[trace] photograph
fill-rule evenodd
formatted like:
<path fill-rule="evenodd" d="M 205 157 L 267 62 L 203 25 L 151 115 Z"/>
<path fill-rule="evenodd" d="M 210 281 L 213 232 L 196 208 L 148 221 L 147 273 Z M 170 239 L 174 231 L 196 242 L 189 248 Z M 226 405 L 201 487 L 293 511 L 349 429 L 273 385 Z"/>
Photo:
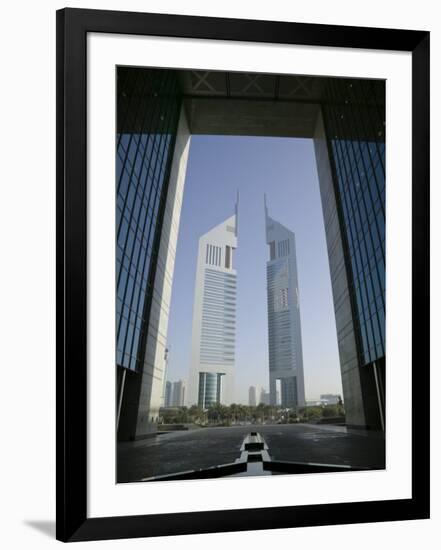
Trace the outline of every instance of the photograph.
<path fill-rule="evenodd" d="M 441 114 L 441 70 L 441 49 L 439 7 L 433 0 L 397 4 L 374 0 L 364 7 L 350 0 L 302 2 L 159 0 L 36 2 L 5 3 L 3 18 L 2 150 L 4 157 L 2 209 L 2 294 L 4 367 L 2 404 L 2 549 L 47 550 L 76 542 L 80 548 L 179 550 L 357 549 L 414 550 L 441 537 L 441 481 L 441 445 L 434 420 L 441 369 L 436 367 L 441 304 L 441 215 L 441 162 L 437 162 L 441 139 L 432 120 Z"/>
<path fill-rule="evenodd" d="M 254 476 L 287 475 L 386 469 L 386 219 L 386 80 L 377 79 L 127 66 L 115 66 L 116 89 L 115 184 L 115 271 L 116 483 Z"/>

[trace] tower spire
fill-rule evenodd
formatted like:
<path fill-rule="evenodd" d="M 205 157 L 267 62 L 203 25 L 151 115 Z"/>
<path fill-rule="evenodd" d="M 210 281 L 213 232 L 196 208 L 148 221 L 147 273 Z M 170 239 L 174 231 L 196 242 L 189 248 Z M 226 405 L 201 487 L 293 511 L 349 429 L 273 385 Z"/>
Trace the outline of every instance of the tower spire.
<path fill-rule="evenodd" d="M 268 209 L 266 193 L 264 193 L 264 202 L 265 220 L 265 228 L 267 237 L 268 239 L 268 217 L 269 219 L 268 213 Z"/>
<path fill-rule="evenodd" d="M 235 210 L 235 235 L 237 238 L 238 234 L 238 218 L 239 200 L 239 190 L 237 189 L 236 199 Z"/>

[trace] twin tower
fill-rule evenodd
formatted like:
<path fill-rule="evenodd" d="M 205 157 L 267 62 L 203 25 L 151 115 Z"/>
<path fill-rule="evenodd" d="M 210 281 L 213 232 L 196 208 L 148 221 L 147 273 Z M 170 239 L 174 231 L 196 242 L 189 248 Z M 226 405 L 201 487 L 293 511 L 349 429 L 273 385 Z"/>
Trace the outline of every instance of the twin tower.
<path fill-rule="evenodd" d="M 188 390 L 188 405 L 196 405 L 206 408 L 216 403 L 230 404 L 234 402 L 234 377 L 236 330 L 237 272 L 234 267 L 238 238 L 238 199 L 233 215 L 200 237 L 197 264 L 193 313 L 191 363 Z M 276 405 L 276 397 L 279 390 L 282 407 L 292 408 L 305 406 L 303 363 L 295 241 L 294 233 L 269 216 L 265 199 L 266 242 L 269 246 L 269 260 L 267 264 L 267 297 L 270 399 L 271 405 Z"/>

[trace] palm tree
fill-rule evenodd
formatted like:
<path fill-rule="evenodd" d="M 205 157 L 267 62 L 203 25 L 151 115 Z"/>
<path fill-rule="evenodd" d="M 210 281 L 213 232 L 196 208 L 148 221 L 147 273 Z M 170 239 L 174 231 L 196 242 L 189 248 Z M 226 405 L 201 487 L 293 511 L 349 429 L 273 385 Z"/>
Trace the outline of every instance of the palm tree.
<path fill-rule="evenodd" d="M 220 403 L 213 403 L 208 409 L 208 418 L 211 422 L 215 421 L 219 424 L 222 421 L 228 418 L 228 408 Z"/>
<path fill-rule="evenodd" d="M 267 405 L 266 405 L 263 403 L 258 403 L 260 404 L 256 407 L 256 411 L 260 419 L 262 424 L 264 423 L 267 411 Z"/>
<path fill-rule="evenodd" d="M 239 405 L 239 414 L 242 421 L 246 421 L 248 417 L 248 407 L 245 405 Z"/>
<path fill-rule="evenodd" d="M 229 408 L 231 416 L 233 419 L 234 423 L 236 423 L 238 419 L 239 413 L 239 405 L 238 405 L 234 403 L 232 404 L 231 404 Z"/>
<path fill-rule="evenodd" d="M 197 405 L 192 405 L 188 410 L 188 416 L 190 420 L 191 421 L 196 424 L 202 424 L 204 420 L 205 416 L 205 414 L 202 408 Z"/>

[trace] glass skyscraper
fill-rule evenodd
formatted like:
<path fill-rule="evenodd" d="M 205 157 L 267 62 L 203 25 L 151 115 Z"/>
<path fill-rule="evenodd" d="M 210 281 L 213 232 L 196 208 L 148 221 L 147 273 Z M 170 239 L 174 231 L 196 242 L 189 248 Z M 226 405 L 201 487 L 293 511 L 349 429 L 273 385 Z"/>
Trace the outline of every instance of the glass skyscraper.
<path fill-rule="evenodd" d="M 117 341 L 117 364 L 130 370 L 138 370 L 142 361 L 142 343 L 145 326 L 148 289 L 158 219 L 161 215 L 160 208 L 169 172 L 180 109 L 176 75 L 171 71 L 138 71 L 118 69 L 118 84 L 123 89 L 119 95 L 118 116 L 120 120 L 117 146 L 116 270 L 117 298 L 116 319 Z M 127 98 L 124 93 L 126 79 L 135 79 L 139 93 L 138 97 Z M 146 133 L 143 121 L 137 133 L 137 118 L 131 118 L 135 115 L 147 121 L 150 131 Z M 129 104 L 137 100 L 138 105 L 129 108 Z"/>
<path fill-rule="evenodd" d="M 154 284 L 171 168 L 180 113 L 181 100 L 176 73 L 172 71 L 120 67 L 117 71 L 117 121 L 116 152 L 116 350 L 117 376 L 118 429 L 121 438 L 136 437 L 136 427 L 140 400 L 145 398 L 146 380 L 142 383 L 142 373 L 155 369 L 147 352 L 147 339 L 150 315 L 154 298 Z"/>
<path fill-rule="evenodd" d="M 339 341 L 343 341 L 349 332 L 353 332 L 360 378 L 360 390 L 363 395 L 363 406 L 366 425 L 374 428 L 385 427 L 385 234 L 385 85 L 383 81 L 347 79 L 329 79 L 325 86 L 326 100 L 321 107 L 332 174 L 336 211 L 339 222 L 352 316 L 352 322 L 344 324 L 339 317 L 338 307 L 336 307 L 337 328 L 339 332 Z M 331 262 L 331 277 L 339 268 Z M 342 362 L 342 372 L 351 365 Z"/>
<path fill-rule="evenodd" d="M 342 92 L 347 92 L 350 100 L 342 105 L 335 104 L 324 108 L 325 118 L 325 126 L 329 128 L 328 133 L 339 196 L 340 210 L 346 230 L 346 238 L 354 286 L 352 290 L 359 318 L 356 325 L 360 332 L 360 359 L 363 365 L 379 359 L 385 355 L 385 157 L 384 128 L 384 110 L 375 104 L 374 83 L 367 81 L 356 81 L 352 83 L 333 82 L 330 86 L 332 97 L 341 97 Z M 369 95 L 374 105 L 369 109 L 360 109 L 350 101 L 361 93 Z"/>
<path fill-rule="evenodd" d="M 269 260 L 267 264 L 267 293 L 269 368 L 270 398 L 271 405 L 277 405 L 277 382 L 280 381 L 281 406 L 285 408 L 305 407 L 305 397 L 299 295 L 295 238 L 294 233 L 277 221 L 268 215 L 268 211 L 265 198 L 265 213 L 266 241 L 269 247 Z"/>

